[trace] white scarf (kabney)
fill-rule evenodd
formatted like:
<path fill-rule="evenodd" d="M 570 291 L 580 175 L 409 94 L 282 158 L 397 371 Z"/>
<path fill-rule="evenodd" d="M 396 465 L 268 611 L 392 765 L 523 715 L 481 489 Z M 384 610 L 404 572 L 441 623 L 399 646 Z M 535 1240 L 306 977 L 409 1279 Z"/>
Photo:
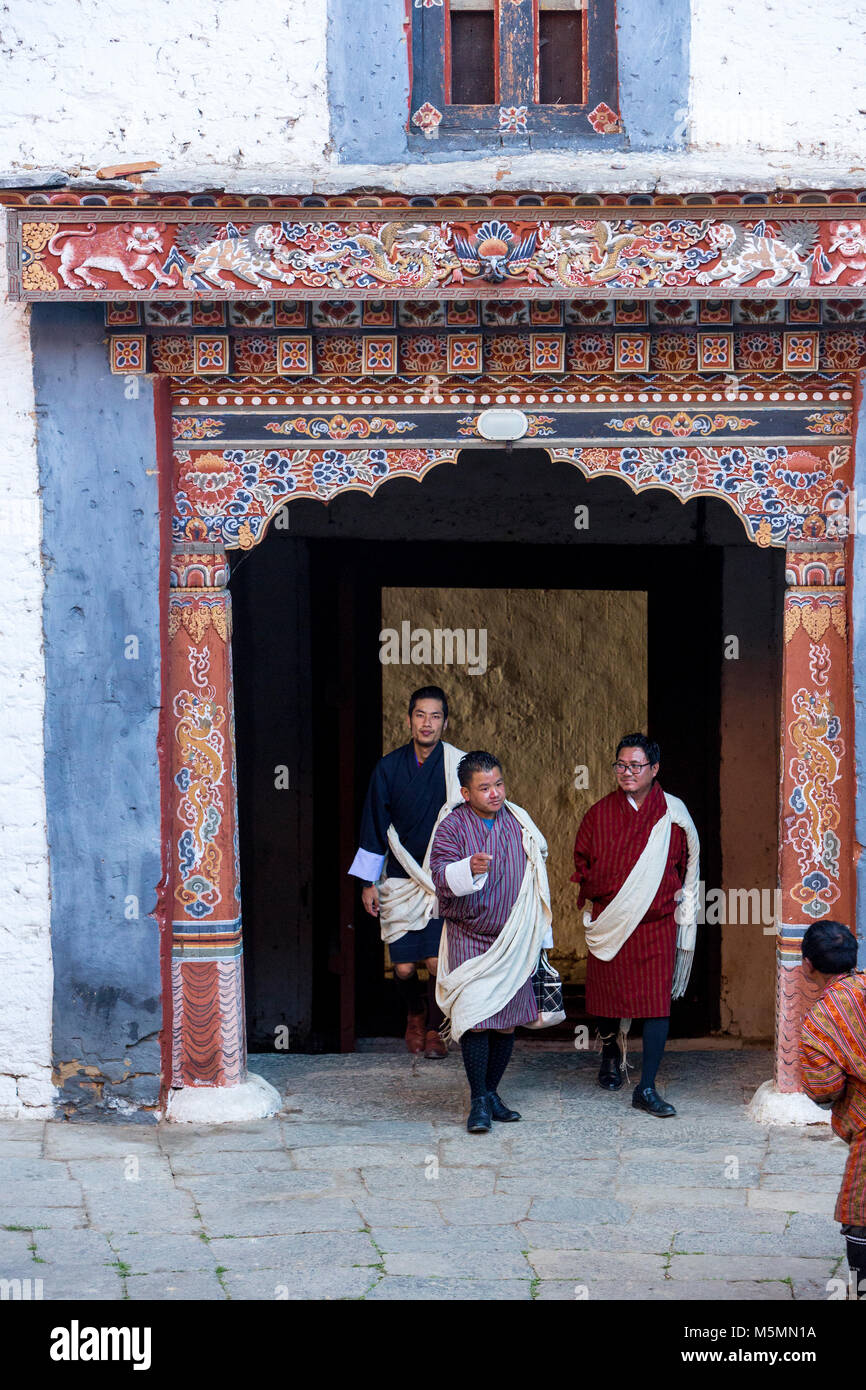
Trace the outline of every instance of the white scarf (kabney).
<path fill-rule="evenodd" d="M 442 818 L 461 797 L 456 768 L 464 755 L 462 751 L 443 741 L 446 798 L 428 842 L 423 864 L 419 865 L 402 844 L 393 823 L 389 825 L 387 833 L 388 846 L 409 877 L 389 877 L 381 879 L 377 886 L 380 905 L 380 928 L 382 940 L 387 943 L 395 941 L 410 931 L 422 930 L 430 918 L 438 917 L 436 890 L 429 872 L 430 854 L 435 830 Z"/>
<path fill-rule="evenodd" d="M 503 1009 L 535 971 L 542 946 L 550 929 L 552 916 L 546 866 L 547 844 L 534 822 L 521 807 L 506 800 L 505 805 L 520 823 L 527 863 L 518 895 L 504 925 L 488 950 L 450 970 L 448 962 L 447 923 L 440 940 L 436 993 L 437 1002 L 450 1022 L 450 1037 L 456 1041 L 469 1029 Z"/>
<path fill-rule="evenodd" d="M 699 838 L 692 818 L 681 799 L 664 792 L 668 811 L 652 827 L 646 846 L 617 894 L 593 922 L 590 908 L 583 914 L 588 948 L 597 959 L 608 961 L 615 956 L 642 920 L 656 896 L 667 864 L 672 824 L 678 824 L 686 833 L 688 852 L 687 869 L 675 916 L 678 925 L 676 957 L 672 985 L 672 1000 L 681 997 L 687 986 L 691 971 L 695 947 L 699 890 Z"/>

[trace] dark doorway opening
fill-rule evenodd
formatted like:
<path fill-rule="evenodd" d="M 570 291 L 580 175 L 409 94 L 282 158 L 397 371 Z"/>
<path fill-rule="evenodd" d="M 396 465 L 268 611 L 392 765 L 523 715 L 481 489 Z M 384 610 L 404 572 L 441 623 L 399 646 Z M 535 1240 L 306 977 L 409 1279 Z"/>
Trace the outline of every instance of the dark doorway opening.
<path fill-rule="evenodd" d="M 274 528 L 253 552 L 232 558 L 239 817 L 249 1046 L 252 1051 L 273 1051 L 278 1028 L 289 1029 L 290 1050 L 336 1051 L 351 1045 L 351 1037 L 400 1036 L 404 1024 L 384 971 L 379 930 L 360 905 L 360 885 L 347 878 L 369 774 L 382 749 L 382 669 L 379 662 L 382 590 L 388 587 L 640 590 L 648 595 L 648 726 L 663 748 L 664 784 L 687 802 L 702 836 L 702 875 L 709 884 L 721 882 L 719 782 L 720 677 L 723 645 L 722 572 L 725 546 L 750 544 L 725 504 L 699 501 L 686 507 L 662 492 L 637 498 L 615 480 L 587 483 L 577 471 L 534 450 L 510 455 L 477 452 L 433 471 L 423 483 L 394 481 L 373 498 L 348 494 L 325 507 L 306 501 L 290 505 L 287 529 Z M 702 1036 L 720 1027 L 720 929 L 702 928 L 689 992 L 672 1014 L 672 1036 Z M 594 531 L 577 533 L 572 517 L 577 503 L 589 505 Z M 569 1029 L 583 1020 L 580 991 L 570 999 Z"/>

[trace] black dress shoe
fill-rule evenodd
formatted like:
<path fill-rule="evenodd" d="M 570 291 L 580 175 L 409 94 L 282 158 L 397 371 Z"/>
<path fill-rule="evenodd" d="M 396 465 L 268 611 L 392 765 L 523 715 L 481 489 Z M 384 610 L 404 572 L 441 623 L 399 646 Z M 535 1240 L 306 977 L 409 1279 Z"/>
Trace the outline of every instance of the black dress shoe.
<path fill-rule="evenodd" d="M 619 1051 L 616 1057 L 602 1057 L 598 1078 L 598 1085 L 603 1089 L 614 1091 L 620 1089 L 624 1083 L 624 1077 L 619 1058 Z"/>
<path fill-rule="evenodd" d="M 491 1109 L 488 1096 L 484 1095 L 472 1100 L 469 1116 L 467 1122 L 467 1130 L 471 1133 L 480 1133 L 487 1132 L 491 1129 L 492 1123 Z"/>
<path fill-rule="evenodd" d="M 638 1085 L 633 1092 L 632 1103 L 633 1107 L 644 1110 L 653 1115 L 660 1118 L 675 1116 L 677 1112 L 674 1107 L 661 1098 L 654 1086 L 642 1088 Z"/>
<path fill-rule="evenodd" d="M 520 1113 L 505 1106 L 496 1092 L 489 1092 L 487 1097 L 490 1107 L 493 1121 L 506 1122 L 514 1122 L 521 1119 Z"/>

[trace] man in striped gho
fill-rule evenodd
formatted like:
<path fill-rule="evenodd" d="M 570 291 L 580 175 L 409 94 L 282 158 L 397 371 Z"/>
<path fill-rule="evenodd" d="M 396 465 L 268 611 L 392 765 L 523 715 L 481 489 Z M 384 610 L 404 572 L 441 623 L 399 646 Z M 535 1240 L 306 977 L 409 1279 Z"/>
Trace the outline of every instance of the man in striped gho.
<path fill-rule="evenodd" d="M 491 753 L 478 751 L 465 754 L 457 769 L 464 804 L 446 814 L 435 833 L 429 863 L 441 915 L 446 921 L 440 944 L 436 997 L 450 1024 L 451 1036 L 460 1043 L 472 1097 L 467 1129 L 474 1134 L 490 1131 L 492 1121 L 513 1122 L 521 1117 L 502 1102 L 497 1090 L 512 1054 L 514 1026 L 537 1023 L 539 1014 L 532 980 L 542 948 L 552 947 L 550 898 L 545 864 L 547 843 L 525 811 L 507 800 L 501 763 Z"/>
<path fill-rule="evenodd" d="M 807 1014 L 802 1027 L 800 1058 L 803 1089 L 816 1103 L 832 1103 L 832 1128 L 849 1146 L 848 1158 L 834 1213 L 847 1243 L 847 1255 L 855 1297 L 866 1301 L 866 972 L 856 971 L 857 940 L 845 925 L 829 920 L 812 924 L 805 933 L 801 946 L 804 972 L 818 984 L 830 986 Z"/>
<path fill-rule="evenodd" d="M 618 788 L 589 808 L 579 828 L 574 849 L 575 872 L 571 879 L 580 884 L 578 908 L 591 901 L 592 908 L 583 915 L 587 941 L 586 1010 L 595 1016 L 603 1054 L 597 1083 L 604 1089 L 619 1090 L 624 1083 L 625 1041 L 633 1018 L 644 1019 L 641 1078 L 632 1095 L 632 1105 L 660 1118 L 675 1116 L 675 1108 L 659 1095 L 654 1085 L 668 1035 L 670 1003 L 686 989 L 694 952 L 699 882 L 699 842 L 695 827 L 683 802 L 662 791 L 656 780 L 660 762 L 660 747 L 640 732 L 620 739 L 614 763 Z"/>

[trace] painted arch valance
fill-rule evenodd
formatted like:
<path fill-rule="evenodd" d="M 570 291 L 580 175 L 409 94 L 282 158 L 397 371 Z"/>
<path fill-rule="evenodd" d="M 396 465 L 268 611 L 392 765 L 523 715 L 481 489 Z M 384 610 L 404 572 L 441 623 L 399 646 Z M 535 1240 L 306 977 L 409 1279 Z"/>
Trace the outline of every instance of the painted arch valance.
<path fill-rule="evenodd" d="M 588 479 L 603 477 L 621 479 L 636 493 L 661 488 L 684 503 L 699 497 L 715 497 L 730 504 L 752 541 L 761 546 L 784 547 L 793 541 L 844 540 L 848 534 L 851 492 L 851 448 L 849 444 L 815 444 L 804 450 L 767 444 L 712 445 L 687 441 L 619 447 L 545 445 L 549 457 L 572 464 Z M 177 448 L 174 455 L 173 541 L 175 545 L 194 544 L 249 549 L 258 543 L 283 505 L 301 497 L 327 502 L 346 492 L 375 493 L 382 484 L 399 477 L 421 481 L 436 465 L 458 462 L 461 446 L 438 448 L 421 445 L 393 448 L 359 447 L 353 440 L 316 449 L 289 447 Z"/>

